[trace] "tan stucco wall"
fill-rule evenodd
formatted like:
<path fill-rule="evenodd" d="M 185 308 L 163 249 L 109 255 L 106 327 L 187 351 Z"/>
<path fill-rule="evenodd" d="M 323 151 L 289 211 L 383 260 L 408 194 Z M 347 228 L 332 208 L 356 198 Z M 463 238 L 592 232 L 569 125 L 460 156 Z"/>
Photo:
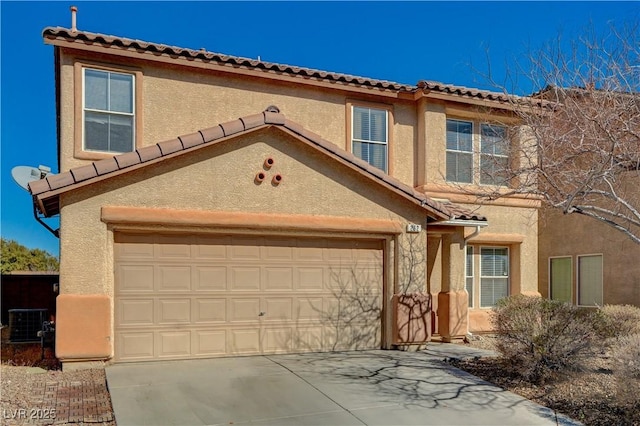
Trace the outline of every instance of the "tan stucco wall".
<path fill-rule="evenodd" d="M 371 95 L 358 96 L 337 90 L 331 91 L 299 85 L 269 82 L 259 79 L 155 64 L 132 60 L 120 65 L 136 68 L 142 71 L 142 100 L 143 146 L 149 145 L 170 139 L 221 123 L 260 112 L 270 105 L 276 105 L 285 116 L 343 149 L 350 150 L 347 119 L 347 102 L 370 102 L 379 103 L 381 107 L 391 104 L 394 123 L 391 128 L 390 168 L 394 176 L 412 186 L 414 181 L 414 149 L 416 142 L 416 112 L 413 102 L 396 100 L 392 105 L 388 99 L 377 99 Z M 81 63 L 117 66 L 97 57 L 78 58 L 63 54 L 61 58 L 61 159 L 61 172 L 85 164 L 90 160 L 74 158 L 74 64 L 78 59 Z"/>
<path fill-rule="evenodd" d="M 378 218 L 423 223 L 426 215 L 421 208 L 389 192 L 376 190 L 367 179 L 345 167 L 340 166 L 289 136 L 275 129 L 268 129 L 242 137 L 237 141 L 201 149 L 197 153 L 184 155 L 162 164 L 105 182 L 97 188 L 88 187 L 63 196 L 61 220 L 61 293 L 113 295 L 113 268 L 112 235 L 101 218 L 101 206 L 141 206 L 145 207 L 225 211 L 278 213 Z M 267 155 L 275 158 L 275 165 L 266 175 L 281 173 L 284 181 L 278 186 L 271 185 L 270 180 L 258 185 L 253 181 Z M 419 250 L 424 250 L 425 234 L 424 230 L 418 240 Z M 199 231 L 211 232 L 210 229 L 193 229 Z"/>
<path fill-rule="evenodd" d="M 548 297 L 549 291 L 549 258 L 559 256 L 571 256 L 573 269 L 573 300 L 576 304 L 577 255 L 599 254 L 603 255 L 603 303 L 608 304 L 632 304 L 640 307 L 640 245 L 636 244 L 621 233 L 606 225 L 595 220 L 577 214 L 565 215 L 561 212 L 544 209 L 541 213 L 540 228 L 540 243 L 539 272 L 540 282 L 539 291 L 544 297 Z"/>
<path fill-rule="evenodd" d="M 521 294 L 538 295 L 538 253 L 537 226 L 538 210 L 534 208 L 521 208 L 498 206 L 480 206 L 466 205 L 467 208 L 476 209 L 478 213 L 487 217 L 489 226 L 482 228 L 477 236 L 471 237 L 474 228 L 465 228 L 466 244 L 481 246 L 493 246 L 508 247 L 510 255 L 510 294 Z M 437 309 L 438 299 L 456 300 L 456 303 L 450 303 L 447 309 L 461 305 L 460 299 L 464 299 L 466 304 L 465 277 L 465 254 L 463 238 L 451 229 L 444 227 L 433 227 L 429 238 L 427 267 L 429 280 L 429 290 L 434 298 L 434 304 Z M 474 307 L 468 309 L 468 319 L 469 331 L 491 331 L 490 316 L 491 309 L 479 307 L 478 299 L 479 295 L 476 291 Z M 438 326 L 439 317 L 434 318 L 434 332 L 450 324 L 454 317 L 454 325 L 465 320 L 466 313 L 457 315 L 458 321 L 455 321 L 456 312 L 449 312 L 449 323 Z M 437 310 L 440 317 L 447 313 L 442 307 Z M 476 268 L 476 281 L 478 272 Z M 449 330 L 455 335 L 454 330 Z"/>
<path fill-rule="evenodd" d="M 111 294 L 113 290 L 112 255 L 112 237 L 105 224 L 98 220 L 100 206 L 112 205 L 303 214 L 327 214 L 339 216 L 388 218 L 398 216 L 421 224 L 425 214 L 405 210 L 406 201 L 366 189 L 369 184 L 358 177 L 346 188 L 341 185 L 342 173 L 331 169 L 332 165 L 314 153 L 309 154 L 313 160 L 304 166 L 285 149 L 278 152 L 287 166 L 283 184 L 275 189 L 267 183 L 257 187 L 252 181 L 266 154 L 277 147 L 261 142 L 241 154 L 242 149 L 227 152 L 222 148 L 210 148 L 212 157 L 221 153 L 215 160 L 198 162 L 191 156 L 186 156 L 152 170 L 140 171 L 113 182 L 126 181 L 126 187 L 118 188 L 119 183 L 102 185 L 99 193 L 87 188 L 62 197 L 61 274 L 66 277 L 63 292 Z M 284 83 L 128 59 L 125 65 L 142 71 L 142 143 L 148 145 L 264 110 L 269 105 L 277 105 L 285 116 L 346 150 L 350 150 L 346 106 L 351 102 L 377 103 L 390 108 L 394 119 L 390 137 L 390 174 L 409 185 L 418 187 L 434 183 L 444 184 L 447 114 L 463 118 L 477 118 L 477 108 L 469 107 L 466 113 L 458 103 L 453 111 L 445 101 L 422 98 L 419 102 L 378 96 L 373 89 L 369 95 L 342 91 L 337 85 L 335 90 Z M 537 217 L 535 209 L 493 205 L 481 207 L 480 213 L 488 217 L 490 225 L 482 233 L 503 234 L 507 241 L 513 233 L 524 237 L 521 244 L 502 244 L 499 238 L 490 244 L 508 245 L 519 260 L 512 267 L 512 292 L 537 291 Z M 63 49 L 61 57 L 60 84 L 61 171 L 89 163 L 89 159 L 74 158 L 75 131 L 74 90 L 74 65 L 76 58 Z M 431 292 L 437 294 L 441 290 L 442 266 L 448 259 L 439 259 L 431 268 Z M 108 58 L 83 53 L 82 63 L 111 65 Z M 105 261 L 93 262 L 90 272 L 86 267 L 87 253 L 105 253 Z M 452 271 L 458 277 L 463 275 L 464 253 L 458 253 Z M 450 285 L 451 292 L 465 289 L 463 280 Z M 446 191 L 433 196 L 448 198 Z M 461 192 L 450 185 L 447 191 Z M 220 184 L 226 189 L 222 192 L 216 191 Z M 83 223 L 82 228 L 71 230 L 79 223 Z M 279 161 L 273 170 L 281 170 Z"/>

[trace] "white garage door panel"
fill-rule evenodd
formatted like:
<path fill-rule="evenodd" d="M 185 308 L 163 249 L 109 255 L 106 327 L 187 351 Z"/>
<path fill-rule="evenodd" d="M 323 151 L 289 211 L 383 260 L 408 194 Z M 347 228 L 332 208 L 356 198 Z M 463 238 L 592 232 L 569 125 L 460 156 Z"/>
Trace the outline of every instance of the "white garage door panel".
<path fill-rule="evenodd" d="M 136 234 L 116 234 L 115 253 L 116 292 L 115 297 L 115 353 L 117 361 L 130 361 L 329 350 L 379 348 L 381 323 L 382 263 L 381 243 L 343 240 L 279 238 L 236 236 L 199 236 Z"/>

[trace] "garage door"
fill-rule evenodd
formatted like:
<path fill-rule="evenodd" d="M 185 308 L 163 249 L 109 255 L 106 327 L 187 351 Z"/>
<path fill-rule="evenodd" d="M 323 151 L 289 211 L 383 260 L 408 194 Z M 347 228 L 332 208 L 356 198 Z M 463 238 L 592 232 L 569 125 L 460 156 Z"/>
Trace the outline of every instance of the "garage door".
<path fill-rule="evenodd" d="M 231 236 L 128 234 L 117 233 L 115 237 L 115 357 L 117 361 L 194 358 L 219 356 L 379 348 L 381 339 L 382 267 L 382 244 L 378 241 Z"/>

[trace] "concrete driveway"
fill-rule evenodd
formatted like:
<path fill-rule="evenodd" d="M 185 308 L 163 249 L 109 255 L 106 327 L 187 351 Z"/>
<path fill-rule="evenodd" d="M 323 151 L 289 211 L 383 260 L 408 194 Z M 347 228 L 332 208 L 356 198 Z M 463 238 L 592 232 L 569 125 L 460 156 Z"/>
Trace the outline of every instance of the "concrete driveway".
<path fill-rule="evenodd" d="M 263 356 L 113 365 L 106 368 L 107 379 L 117 425 L 235 425 L 252 423 L 263 425 L 522 425 L 580 424 L 555 415 L 552 411 L 442 363 L 443 357 L 471 355 L 460 345 L 430 344 L 426 352 L 377 351 Z"/>

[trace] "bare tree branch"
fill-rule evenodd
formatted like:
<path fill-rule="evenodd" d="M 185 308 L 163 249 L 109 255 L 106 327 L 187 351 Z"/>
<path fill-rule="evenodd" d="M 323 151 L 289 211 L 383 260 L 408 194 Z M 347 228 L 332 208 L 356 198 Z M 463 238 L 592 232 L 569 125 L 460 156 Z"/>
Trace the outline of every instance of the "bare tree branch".
<path fill-rule="evenodd" d="M 526 194 L 537 197 L 547 205 L 569 214 L 578 213 L 606 224 L 626 235 L 640 245 L 640 41 L 639 24 L 635 23 L 621 27 L 611 26 L 605 34 L 598 33 L 592 25 L 579 37 L 568 44 L 560 38 L 538 50 L 530 53 L 524 62 L 516 65 L 511 72 L 525 77 L 536 92 L 528 98 L 511 97 L 511 105 L 519 120 L 517 124 L 504 124 L 512 129 L 509 134 L 518 136 L 508 141 L 511 147 L 509 168 L 495 171 L 505 178 L 507 185 L 490 187 L 474 186 L 460 187 L 484 200 Z"/>

